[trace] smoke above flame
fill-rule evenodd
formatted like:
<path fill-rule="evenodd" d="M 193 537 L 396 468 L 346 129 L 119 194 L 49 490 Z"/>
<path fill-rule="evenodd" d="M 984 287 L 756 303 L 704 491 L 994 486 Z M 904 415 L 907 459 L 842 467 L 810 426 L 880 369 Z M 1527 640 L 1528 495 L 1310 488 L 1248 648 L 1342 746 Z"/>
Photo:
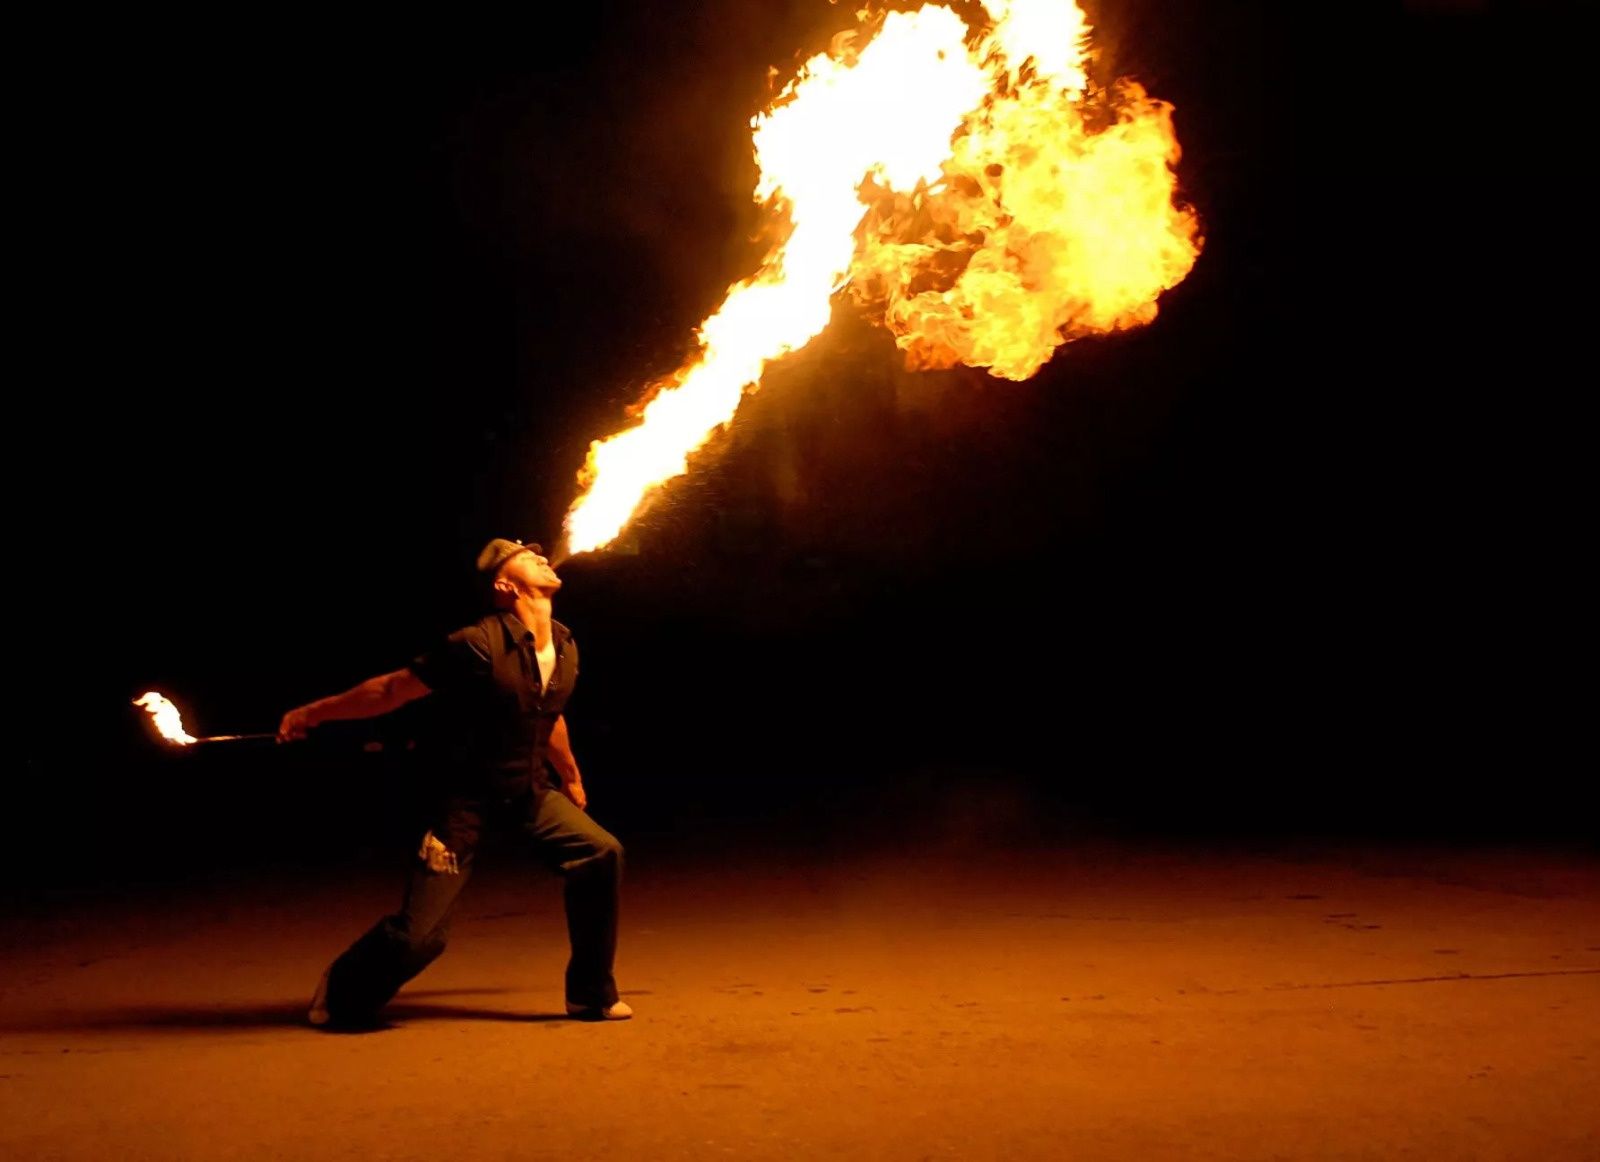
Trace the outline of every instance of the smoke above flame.
<path fill-rule="evenodd" d="M 990 26 L 974 32 L 952 9 L 939 5 L 863 18 L 863 28 L 810 61 L 751 126 L 759 177 L 754 196 L 789 226 L 752 276 L 730 287 L 721 307 L 697 329 L 698 350 L 636 410 L 636 425 L 592 445 L 565 528 L 570 555 L 607 545 L 663 484 L 686 471 L 688 457 L 733 418 L 745 394 L 759 385 L 765 365 L 805 346 L 826 327 L 840 291 L 880 318 L 915 369 L 972 365 L 1013 381 L 1031 377 L 1070 339 L 1146 324 L 1157 315 L 1156 297 L 1185 278 L 1201 247 L 1197 219 L 1176 201 L 1177 143 L 1168 106 L 1129 80 L 1094 92 L 1085 73 L 1090 29 L 1073 0 L 982 0 Z"/>

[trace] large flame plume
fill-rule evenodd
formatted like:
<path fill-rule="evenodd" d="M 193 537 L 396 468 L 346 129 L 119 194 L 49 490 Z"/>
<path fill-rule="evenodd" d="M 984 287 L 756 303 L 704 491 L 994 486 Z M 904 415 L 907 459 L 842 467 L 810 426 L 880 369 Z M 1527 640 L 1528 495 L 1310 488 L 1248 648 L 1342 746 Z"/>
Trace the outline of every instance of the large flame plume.
<path fill-rule="evenodd" d="M 184 729 L 180 712 L 172 702 L 159 692 L 149 691 L 133 702 L 148 713 L 157 732 L 167 741 L 181 745 L 189 745 L 200 741 Z"/>
<path fill-rule="evenodd" d="M 1185 278 L 1199 251 L 1198 223 L 1175 199 L 1178 155 L 1170 108 L 1131 81 L 1093 92 L 1085 70 L 1090 29 L 1073 0 L 982 0 L 991 25 L 975 34 L 950 8 L 936 5 L 864 19 L 873 25 L 808 61 L 770 109 L 753 119 L 758 198 L 790 226 L 754 275 L 730 288 L 723 304 L 698 330 L 699 350 L 637 410 L 637 425 L 592 445 L 566 525 L 567 552 L 588 552 L 611 542 L 656 489 L 687 469 L 687 457 L 732 419 L 746 391 L 758 385 L 766 364 L 806 345 L 827 325 L 837 291 L 877 310 L 913 367 L 978 366 L 1006 379 L 1027 379 L 1070 339 L 1148 323 L 1156 314 L 1156 297 Z"/>

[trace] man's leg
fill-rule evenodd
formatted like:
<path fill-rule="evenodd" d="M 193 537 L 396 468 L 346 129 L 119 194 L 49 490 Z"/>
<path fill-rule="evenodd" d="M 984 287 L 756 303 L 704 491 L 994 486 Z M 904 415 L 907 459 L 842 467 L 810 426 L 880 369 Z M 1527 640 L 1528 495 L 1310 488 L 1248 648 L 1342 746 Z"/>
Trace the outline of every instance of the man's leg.
<path fill-rule="evenodd" d="M 613 973 L 623 852 L 620 842 L 556 789 L 534 794 L 526 827 L 546 861 L 564 877 L 565 906 L 571 952 L 565 979 L 567 1004 L 604 1016 L 619 1001 Z"/>
<path fill-rule="evenodd" d="M 447 939 L 450 916 L 456 901 L 471 873 L 473 850 L 457 853 L 458 873 L 432 871 L 421 858 L 413 859 L 400 911 L 379 921 L 333 962 L 318 993 L 326 1013 L 325 1023 L 356 1024 L 371 1022 L 405 983 L 419 974 L 443 952 Z M 311 1020 L 318 1020 L 315 1003 Z"/>

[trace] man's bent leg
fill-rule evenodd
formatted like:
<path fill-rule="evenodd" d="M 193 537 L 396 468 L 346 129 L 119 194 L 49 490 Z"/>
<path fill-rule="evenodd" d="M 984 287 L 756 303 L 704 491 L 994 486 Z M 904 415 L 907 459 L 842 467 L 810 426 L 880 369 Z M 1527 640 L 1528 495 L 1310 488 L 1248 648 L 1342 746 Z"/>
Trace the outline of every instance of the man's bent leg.
<path fill-rule="evenodd" d="M 472 852 L 458 856 L 458 873 L 432 871 L 420 857 L 413 861 L 400 911 L 379 921 L 346 950 L 330 967 L 325 986 L 326 1010 L 331 1024 L 357 1024 L 372 1021 L 405 983 L 416 976 L 443 952 L 447 939 L 450 913 L 471 872 Z"/>
<path fill-rule="evenodd" d="M 622 844 L 559 791 L 550 790 L 535 794 L 526 826 L 547 862 L 564 876 L 565 907 L 571 953 L 566 973 L 565 985 L 567 1004 L 600 1011 L 618 1002 L 618 993 L 613 974 L 623 857 Z"/>

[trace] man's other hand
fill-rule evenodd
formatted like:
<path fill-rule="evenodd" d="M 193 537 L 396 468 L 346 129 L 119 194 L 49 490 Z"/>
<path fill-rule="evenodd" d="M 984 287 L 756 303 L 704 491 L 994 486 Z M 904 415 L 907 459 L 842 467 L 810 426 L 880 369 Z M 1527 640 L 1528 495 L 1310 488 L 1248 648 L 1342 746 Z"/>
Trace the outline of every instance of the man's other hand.
<path fill-rule="evenodd" d="M 306 739 L 309 730 L 314 726 L 308 707 L 303 706 L 292 709 L 283 716 L 277 734 L 277 741 L 282 743 Z"/>

